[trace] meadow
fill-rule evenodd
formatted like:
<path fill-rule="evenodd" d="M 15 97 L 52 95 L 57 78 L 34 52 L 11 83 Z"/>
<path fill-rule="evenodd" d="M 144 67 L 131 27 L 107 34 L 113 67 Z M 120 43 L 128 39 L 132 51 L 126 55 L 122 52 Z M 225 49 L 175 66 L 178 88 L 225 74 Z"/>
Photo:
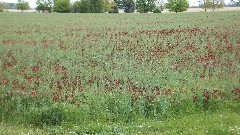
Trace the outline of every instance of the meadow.
<path fill-rule="evenodd" d="M 240 12 L 236 11 L 223 12 L 160 14 L 67 14 L 9 13 L 0 13 L 0 123 L 0 133 L 5 134 L 182 134 L 240 134 L 240 17 Z"/>

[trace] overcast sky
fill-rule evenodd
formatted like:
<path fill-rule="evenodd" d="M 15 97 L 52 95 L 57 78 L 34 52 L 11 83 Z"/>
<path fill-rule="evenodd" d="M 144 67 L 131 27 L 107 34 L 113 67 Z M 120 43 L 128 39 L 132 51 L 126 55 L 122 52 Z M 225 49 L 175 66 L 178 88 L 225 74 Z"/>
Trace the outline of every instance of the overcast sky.
<path fill-rule="evenodd" d="M 35 8 L 36 6 L 36 0 L 26 0 L 24 1 L 28 1 L 29 4 L 31 8 Z M 190 6 L 194 5 L 198 5 L 199 3 L 195 1 L 200 1 L 198 0 L 189 0 Z M 17 0 L 0 0 L 1 1 L 9 3 L 16 3 L 19 1 Z M 230 0 L 225 0 L 226 5 L 228 3 L 230 3 Z M 71 0 L 71 2 L 77 1 L 75 0 Z"/>

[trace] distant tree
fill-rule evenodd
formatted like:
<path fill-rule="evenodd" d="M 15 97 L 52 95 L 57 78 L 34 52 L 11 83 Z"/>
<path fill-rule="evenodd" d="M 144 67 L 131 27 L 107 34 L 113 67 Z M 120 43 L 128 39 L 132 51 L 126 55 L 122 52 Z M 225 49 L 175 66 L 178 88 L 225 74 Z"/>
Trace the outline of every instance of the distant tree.
<path fill-rule="evenodd" d="M 125 14 L 126 13 L 133 13 L 134 12 L 136 7 L 135 6 L 135 2 L 132 0 L 123 0 L 123 5 Z"/>
<path fill-rule="evenodd" d="M 103 12 L 108 12 L 112 10 L 112 5 L 115 4 L 115 3 L 111 1 L 111 2 L 108 0 L 101 0 L 101 4 Z"/>
<path fill-rule="evenodd" d="M 78 12 L 81 13 L 91 13 L 91 1 L 89 0 L 81 0 L 79 5 L 78 6 Z"/>
<path fill-rule="evenodd" d="M 224 0 L 203 0 L 203 7 L 206 13 L 207 9 L 214 9 L 212 10 L 223 8 L 223 7 L 225 4 Z"/>
<path fill-rule="evenodd" d="M 102 13 L 111 11 L 112 3 L 107 0 L 81 0 L 79 4 L 78 2 L 78 6 L 76 6 L 76 7 L 78 11 L 78 12 L 83 13 Z"/>
<path fill-rule="evenodd" d="M 16 9 L 16 3 L 6 3 L 7 7 L 7 9 Z"/>
<path fill-rule="evenodd" d="M 40 4 L 37 4 L 36 10 L 39 11 L 44 11 L 45 9 L 45 7 L 43 3 L 38 3 Z"/>
<path fill-rule="evenodd" d="M 7 8 L 7 7 L 6 3 L 2 2 L 0 2 L 0 12 L 4 12 L 2 11 Z"/>
<path fill-rule="evenodd" d="M 223 0 L 214 0 L 216 1 L 215 6 L 214 8 L 218 9 L 218 10 L 224 7 L 225 3 L 225 1 Z"/>
<path fill-rule="evenodd" d="M 16 4 L 14 3 L 10 3 L 0 2 L 0 12 L 3 12 L 4 9 L 16 9 Z"/>
<path fill-rule="evenodd" d="M 237 2 L 236 2 L 235 6 L 238 7 L 240 7 L 240 0 Z"/>
<path fill-rule="evenodd" d="M 111 11 L 110 9 L 109 13 L 119 13 L 117 3 L 114 2 L 116 1 L 113 1 L 109 4 L 111 4 Z"/>
<path fill-rule="evenodd" d="M 82 2 L 78 1 L 75 1 L 73 4 L 73 8 L 72 6 L 73 10 L 73 13 L 78 13 L 79 11 L 80 3 Z"/>
<path fill-rule="evenodd" d="M 138 12 L 143 13 L 151 12 L 155 10 L 156 6 L 156 0 L 137 0 L 136 3 L 136 7 Z"/>
<path fill-rule="evenodd" d="M 30 7 L 28 2 L 26 1 L 18 0 L 18 4 L 17 2 L 16 7 L 18 10 L 22 10 L 23 13 L 23 10 L 28 10 Z"/>
<path fill-rule="evenodd" d="M 51 0 L 37 0 L 36 3 L 37 5 L 36 10 L 38 11 L 42 11 L 43 12 L 45 10 L 49 10 L 47 11 L 51 12 L 53 4 L 53 1 Z"/>
<path fill-rule="evenodd" d="M 102 8 L 103 4 L 102 6 L 102 0 L 90 0 L 90 5 L 91 3 L 90 8 L 91 13 L 102 13 L 103 11 L 103 6 Z"/>
<path fill-rule="evenodd" d="M 234 0 L 230 0 L 230 5 L 232 5 L 230 6 L 235 5 L 236 2 Z"/>
<path fill-rule="evenodd" d="M 122 6 L 123 1 L 122 3 L 123 0 L 114 0 L 115 5 L 116 3 L 116 8 L 119 9 L 123 9 L 123 4 Z"/>
<path fill-rule="evenodd" d="M 229 6 L 232 7 L 236 7 L 240 6 L 240 0 L 236 1 L 238 0 L 230 0 Z"/>
<path fill-rule="evenodd" d="M 203 6 L 205 13 L 207 10 L 208 9 L 212 7 L 212 3 L 211 0 L 203 0 Z"/>
<path fill-rule="evenodd" d="M 177 12 L 175 13 L 180 12 L 186 11 L 189 7 L 189 4 L 187 0 L 168 0 L 168 3 L 166 3 L 166 8 L 168 8 L 170 12 Z"/>
<path fill-rule="evenodd" d="M 135 4 L 134 0 L 114 0 L 114 1 L 116 4 L 118 9 L 123 9 L 125 13 L 133 13 L 135 10 Z"/>
<path fill-rule="evenodd" d="M 70 11 L 70 0 L 54 0 L 54 4 L 53 9 L 54 12 L 63 13 L 69 13 Z"/>

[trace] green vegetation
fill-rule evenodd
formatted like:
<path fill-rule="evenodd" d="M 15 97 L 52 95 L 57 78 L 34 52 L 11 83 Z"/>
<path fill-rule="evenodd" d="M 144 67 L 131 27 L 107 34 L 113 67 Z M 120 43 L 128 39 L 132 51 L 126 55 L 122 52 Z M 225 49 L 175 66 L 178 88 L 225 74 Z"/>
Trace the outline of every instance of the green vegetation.
<path fill-rule="evenodd" d="M 15 9 L 16 8 L 16 4 L 14 3 L 9 3 L 1 2 L 0 0 L 0 12 L 4 12 L 5 9 Z"/>
<path fill-rule="evenodd" d="M 49 14 L 1 13 L 0 24 L 0 55 L 0 130 L 1 134 L 116 134 L 236 134 L 240 133 L 240 101 L 240 72 L 239 49 L 240 45 L 239 12 L 206 12 L 202 13 L 156 14 Z"/>
<path fill-rule="evenodd" d="M 171 134 L 204 134 L 218 134 L 222 135 L 229 134 L 240 134 L 239 117 L 240 117 L 239 113 L 225 112 L 224 111 L 220 113 L 212 113 L 207 115 L 201 114 L 194 114 L 178 118 L 174 118 L 161 120 L 156 120 L 144 119 L 136 121 L 133 123 L 110 123 L 112 122 L 107 123 L 91 121 L 84 122 L 80 124 L 76 124 L 71 126 L 64 124 L 61 126 L 54 126 L 48 127 L 38 128 L 31 126 L 27 126 L 4 124 L 0 124 L 0 131 L 2 135 L 6 135 L 13 134 L 11 135 L 24 134 L 64 134 L 68 135 L 73 134 L 148 134 L 155 135 L 162 134 L 166 135 Z"/>
<path fill-rule="evenodd" d="M 7 6 L 4 2 L 0 2 L 0 12 L 4 12 L 2 11 L 7 8 Z"/>
<path fill-rule="evenodd" d="M 73 12 L 76 13 L 101 13 L 112 12 L 114 7 L 115 7 L 115 3 L 113 2 L 114 1 L 110 2 L 107 0 L 83 0 L 79 1 L 75 1 L 73 5 Z"/>
<path fill-rule="evenodd" d="M 70 0 L 54 0 L 54 4 L 53 9 L 54 12 L 63 13 L 69 13 L 70 11 Z"/>
<path fill-rule="evenodd" d="M 166 3 L 166 8 L 168 8 L 170 12 L 176 12 L 176 13 L 185 11 L 189 8 L 189 4 L 187 0 L 168 0 L 168 3 Z"/>
<path fill-rule="evenodd" d="M 137 0 L 136 3 L 137 11 L 141 13 L 146 13 L 154 11 L 155 7 L 156 9 L 156 3 L 155 5 L 156 0 Z"/>
<path fill-rule="evenodd" d="M 153 12 L 154 13 L 161 13 L 161 10 L 157 8 L 155 8 Z"/>
<path fill-rule="evenodd" d="M 122 9 L 123 9 L 125 13 L 134 13 L 136 6 L 135 8 L 135 4 L 134 0 L 114 0 L 115 4 L 116 2 L 117 8 Z"/>
<path fill-rule="evenodd" d="M 27 1 L 19 0 L 18 1 L 17 5 L 16 3 L 16 8 L 19 10 L 23 10 L 21 11 L 25 10 L 27 10 L 31 7 L 29 7 L 29 3 Z"/>
<path fill-rule="evenodd" d="M 212 10 L 223 8 L 224 4 L 225 4 L 224 1 L 225 0 L 206 0 L 203 2 L 203 6 L 206 12 L 207 9 L 214 9 Z"/>
<path fill-rule="evenodd" d="M 51 12 L 53 4 L 54 3 L 50 0 L 37 0 L 36 2 L 37 6 L 36 9 L 37 11 L 41 11 L 44 12 L 44 10 L 48 10 L 46 11 Z"/>

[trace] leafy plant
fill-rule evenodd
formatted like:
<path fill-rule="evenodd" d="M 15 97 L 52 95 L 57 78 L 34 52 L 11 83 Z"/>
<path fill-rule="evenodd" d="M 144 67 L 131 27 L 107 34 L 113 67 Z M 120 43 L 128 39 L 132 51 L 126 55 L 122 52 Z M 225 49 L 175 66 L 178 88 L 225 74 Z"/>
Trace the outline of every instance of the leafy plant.
<path fill-rule="evenodd" d="M 188 1 L 186 0 L 168 0 L 168 3 L 166 3 L 166 8 L 168 8 L 170 12 L 177 12 L 175 13 L 186 11 L 189 7 Z"/>

